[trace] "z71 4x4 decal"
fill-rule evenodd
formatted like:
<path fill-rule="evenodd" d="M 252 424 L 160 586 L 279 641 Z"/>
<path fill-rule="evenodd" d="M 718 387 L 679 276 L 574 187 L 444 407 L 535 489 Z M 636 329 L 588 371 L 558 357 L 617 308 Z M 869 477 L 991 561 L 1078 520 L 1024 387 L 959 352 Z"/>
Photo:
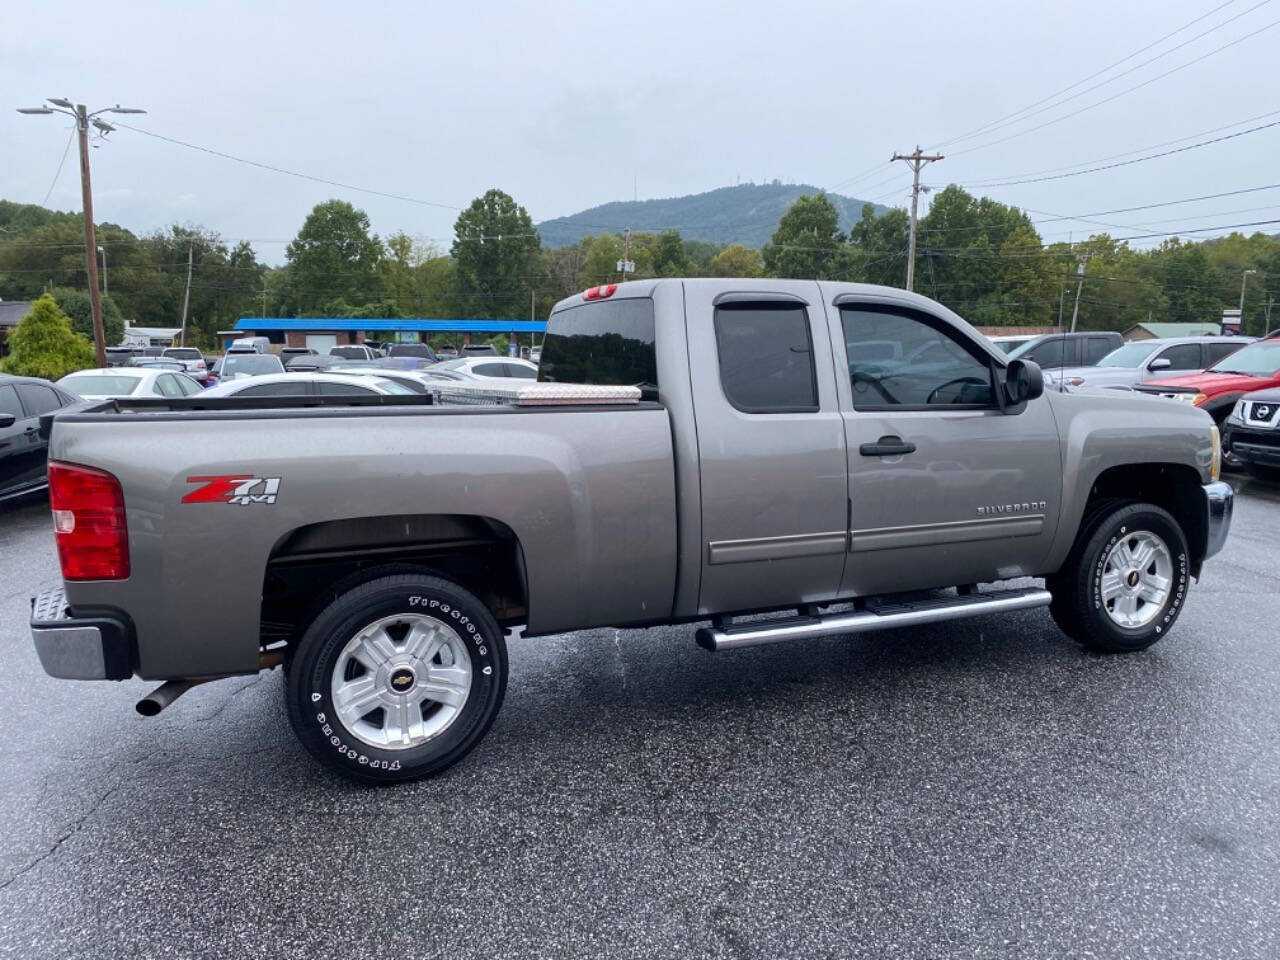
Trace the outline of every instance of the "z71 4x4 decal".
<path fill-rule="evenodd" d="M 281 480 L 277 477 L 256 477 L 244 474 L 237 475 L 193 476 L 187 478 L 187 482 L 202 484 L 182 498 L 182 503 L 226 503 L 238 505 L 275 504 Z"/>

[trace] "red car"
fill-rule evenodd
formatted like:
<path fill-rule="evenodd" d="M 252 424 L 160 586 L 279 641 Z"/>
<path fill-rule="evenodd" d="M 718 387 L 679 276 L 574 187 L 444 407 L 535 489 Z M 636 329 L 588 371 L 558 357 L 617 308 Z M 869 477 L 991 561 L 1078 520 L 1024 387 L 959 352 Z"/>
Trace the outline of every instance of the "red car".
<path fill-rule="evenodd" d="M 1255 342 L 1229 355 L 1211 367 L 1201 372 L 1139 383 L 1135 390 L 1193 404 L 1209 412 L 1220 426 L 1231 412 L 1237 400 L 1245 393 L 1280 386 L 1280 333 L 1273 333 L 1266 338 Z"/>

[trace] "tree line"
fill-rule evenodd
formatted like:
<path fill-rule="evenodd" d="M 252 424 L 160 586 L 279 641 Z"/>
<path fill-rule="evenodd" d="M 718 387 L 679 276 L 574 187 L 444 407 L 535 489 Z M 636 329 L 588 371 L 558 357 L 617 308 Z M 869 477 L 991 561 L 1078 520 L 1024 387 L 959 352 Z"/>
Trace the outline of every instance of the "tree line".
<path fill-rule="evenodd" d="M 545 316 L 556 301 L 590 286 L 624 279 L 616 266 L 625 254 L 636 266 L 629 279 L 676 276 L 819 278 L 903 286 L 906 272 L 908 217 L 900 207 L 876 216 L 870 204 L 849 231 L 840 231 L 836 206 L 823 193 L 796 199 L 763 249 L 685 240 L 678 231 L 598 234 L 555 249 L 544 248 L 525 208 L 496 188 L 477 198 L 458 216 L 448 250 L 399 232 L 379 238 L 365 213 L 344 200 L 326 200 L 312 210 L 288 246 L 282 266 L 263 264 L 247 241 L 231 242 L 204 228 L 180 224 L 140 236 L 112 223 L 98 225 L 98 242 L 105 250 L 109 295 L 104 302 L 108 342 L 118 342 L 125 318 L 137 326 L 175 327 L 180 323 L 189 251 L 192 267 L 187 341 L 208 347 L 241 316 L 467 317 L 519 319 Z M 1049 326 L 1071 317 L 1082 262 L 1078 324 L 1085 329 L 1122 329 L 1141 321 L 1217 321 L 1224 308 L 1238 306 L 1242 276 L 1251 269 L 1245 296 L 1246 332 L 1262 333 L 1270 298 L 1280 297 L 1280 238 L 1259 232 L 1197 242 L 1171 238 L 1146 250 L 1102 232 L 1073 243 L 1045 243 L 1026 212 L 952 185 L 936 194 L 918 229 L 914 287 L 979 326 Z M 0 299 L 31 299 L 49 291 L 78 333 L 90 334 L 81 216 L 0 200 Z"/>

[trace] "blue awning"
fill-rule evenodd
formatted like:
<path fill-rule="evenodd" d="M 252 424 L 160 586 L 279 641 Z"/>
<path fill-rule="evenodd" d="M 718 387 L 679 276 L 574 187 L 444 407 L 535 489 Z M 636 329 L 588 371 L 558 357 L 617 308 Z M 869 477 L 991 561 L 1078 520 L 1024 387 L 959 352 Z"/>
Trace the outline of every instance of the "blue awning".
<path fill-rule="evenodd" d="M 234 324 L 237 331 L 265 332 L 269 331 L 330 332 L 378 331 L 385 332 L 456 332 L 497 334 L 504 333 L 544 333 L 547 326 L 546 321 L 502 319 L 440 318 L 366 318 L 332 317 L 280 318 L 242 317 Z"/>

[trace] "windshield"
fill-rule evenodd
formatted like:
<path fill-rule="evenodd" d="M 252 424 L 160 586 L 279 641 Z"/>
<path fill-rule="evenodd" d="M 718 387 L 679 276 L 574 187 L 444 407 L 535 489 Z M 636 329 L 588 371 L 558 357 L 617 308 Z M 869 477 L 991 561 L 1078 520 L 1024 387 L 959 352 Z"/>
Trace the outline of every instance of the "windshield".
<path fill-rule="evenodd" d="M 201 354 L 196 348 L 170 348 L 165 350 L 163 356 L 186 360 L 199 360 L 203 358 Z"/>
<path fill-rule="evenodd" d="M 1252 344 L 1234 352 L 1214 366 L 1207 372 L 1224 373 L 1233 373 L 1252 376 L 1273 376 L 1280 372 L 1280 339 Z"/>
<path fill-rule="evenodd" d="M 283 367 L 279 359 L 273 355 L 253 354 L 228 354 L 224 359 L 221 371 L 223 376 L 228 377 L 239 375 L 258 375 L 283 372 Z"/>
<path fill-rule="evenodd" d="M 1022 339 L 1010 339 L 1008 340 L 998 340 L 994 341 L 996 347 L 1004 353 L 1009 354 L 1029 341 Z"/>
<path fill-rule="evenodd" d="M 1098 362 L 1097 367 L 1127 368 L 1131 369 L 1139 367 L 1152 351 L 1153 347 L 1148 344 L 1138 342 L 1125 345 L 1109 353 Z"/>
<path fill-rule="evenodd" d="M 57 385 L 83 396 L 95 395 L 102 396 L 126 396 L 132 394 L 141 382 L 141 378 L 121 375 L 99 374 L 73 374 L 58 380 Z"/>

